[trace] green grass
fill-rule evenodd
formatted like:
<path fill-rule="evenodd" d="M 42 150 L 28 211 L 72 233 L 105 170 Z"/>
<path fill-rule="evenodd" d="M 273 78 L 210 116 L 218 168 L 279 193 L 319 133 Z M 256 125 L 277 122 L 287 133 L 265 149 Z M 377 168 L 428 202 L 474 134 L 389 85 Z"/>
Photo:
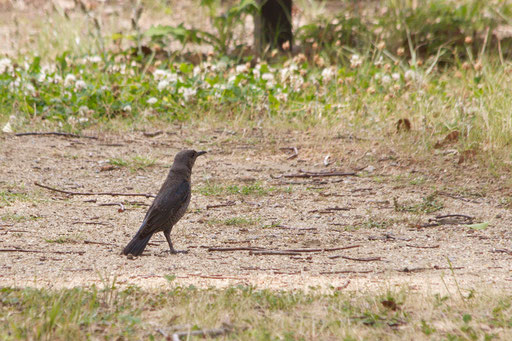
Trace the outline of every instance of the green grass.
<path fill-rule="evenodd" d="M 207 182 L 205 185 L 199 186 L 196 190 L 200 193 L 205 196 L 215 196 L 228 194 L 233 195 L 239 195 L 248 196 L 252 195 L 259 196 L 263 196 L 268 194 L 271 192 L 279 190 L 274 187 L 264 187 L 261 183 L 257 182 L 251 184 L 245 185 L 223 185 L 211 182 Z M 286 188 L 285 191 L 289 192 L 289 188 Z"/>
<path fill-rule="evenodd" d="M 20 192 L 14 192 L 10 190 L 5 190 L 7 191 L 0 191 L 0 208 L 1 208 L 12 205 L 14 202 L 19 201 L 31 201 L 31 199 L 28 194 Z"/>
<path fill-rule="evenodd" d="M 12 213 L 7 213 L 9 214 L 4 214 L 0 216 L 0 220 L 8 222 L 17 222 L 32 221 L 38 219 L 38 217 L 34 216 L 28 216 Z"/>
<path fill-rule="evenodd" d="M 396 212 L 407 212 L 429 214 L 441 210 L 444 206 L 443 202 L 438 198 L 438 194 L 435 192 L 423 198 L 421 202 L 417 203 L 409 202 L 400 203 L 397 198 L 393 199 L 394 204 L 394 208 Z"/>
<path fill-rule="evenodd" d="M 126 167 L 130 169 L 130 171 L 134 172 L 140 170 L 150 167 L 154 165 L 156 161 L 153 159 L 142 156 L 137 155 L 130 158 L 131 159 L 117 158 L 113 158 L 109 159 L 109 163 L 114 166 L 119 167 Z"/>
<path fill-rule="evenodd" d="M 82 339 L 89 338 L 134 340 L 143 339 L 163 339 L 161 331 L 168 335 L 177 330 L 218 328 L 224 326 L 230 328 L 232 332 L 218 339 L 233 340 L 300 340 L 323 339 L 352 340 L 394 340 L 431 338 L 448 340 L 493 339 L 509 339 L 512 335 L 512 298 L 507 294 L 473 293 L 468 299 L 457 296 L 424 295 L 412 292 L 398 291 L 377 293 L 345 292 L 333 289 L 323 293 L 314 289 L 308 292 L 260 290 L 252 287 L 241 286 L 224 289 L 209 289 L 201 290 L 194 287 L 183 287 L 171 284 L 168 289 L 147 291 L 134 287 L 119 289 L 113 284 L 103 289 L 94 287 L 56 290 L 26 288 L 22 289 L 0 288 L 0 339 Z"/>
<path fill-rule="evenodd" d="M 224 222 L 225 225 L 232 226 L 247 226 L 256 224 L 257 220 L 257 219 L 242 217 L 235 217 L 227 219 Z"/>
<path fill-rule="evenodd" d="M 207 221 L 207 224 L 214 225 L 218 225 L 220 224 L 230 226 L 249 226 L 254 225 L 258 223 L 260 219 L 259 218 L 245 217 L 231 217 L 233 218 L 223 219 L 218 219 L 214 218 Z"/>

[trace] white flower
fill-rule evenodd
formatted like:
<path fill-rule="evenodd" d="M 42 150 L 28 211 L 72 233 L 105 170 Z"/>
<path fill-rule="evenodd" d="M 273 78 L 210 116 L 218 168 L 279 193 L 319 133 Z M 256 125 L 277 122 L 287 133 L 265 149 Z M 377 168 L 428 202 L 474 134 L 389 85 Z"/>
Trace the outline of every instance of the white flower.
<path fill-rule="evenodd" d="M 169 81 L 167 80 L 162 80 L 158 83 L 157 88 L 160 92 L 161 91 L 165 89 L 169 85 Z"/>
<path fill-rule="evenodd" d="M 86 60 L 92 63 L 98 63 L 102 61 L 102 58 L 99 56 L 88 56 L 90 57 L 86 57 Z"/>
<path fill-rule="evenodd" d="M 156 99 L 158 98 L 152 97 L 150 98 L 145 102 L 151 105 L 154 104 L 159 100 Z"/>
<path fill-rule="evenodd" d="M 12 127 L 11 126 L 10 122 L 7 122 L 2 129 L 3 132 L 6 133 L 12 133 L 13 131 Z"/>
<path fill-rule="evenodd" d="M 90 110 L 87 106 L 83 105 L 84 106 L 80 106 L 78 110 L 78 113 L 82 115 L 89 113 L 89 109 Z"/>
<path fill-rule="evenodd" d="M 215 70 L 224 71 L 227 67 L 227 66 L 226 62 L 222 61 L 219 62 L 215 65 L 212 66 L 212 71 L 217 71 Z"/>
<path fill-rule="evenodd" d="M 25 83 L 24 85 L 26 92 L 27 93 L 31 93 L 29 94 L 34 95 L 35 91 L 35 90 L 34 86 L 30 83 Z"/>
<path fill-rule="evenodd" d="M 196 77 L 201 73 L 201 67 L 199 66 L 195 66 L 193 70 L 193 76 Z"/>
<path fill-rule="evenodd" d="M 381 80 L 382 84 L 386 85 L 390 83 L 391 81 L 391 77 L 388 75 L 384 75 Z"/>
<path fill-rule="evenodd" d="M 76 81 L 75 86 L 75 91 L 80 91 L 86 88 L 87 85 L 86 85 L 85 81 L 81 80 L 77 80 L 79 81 Z"/>
<path fill-rule="evenodd" d="M 418 73 L 410 69 L 406 71 L 404 75 L 404 79 L 407 81 L 412 80 L 414 80 L 418 78 Z"/>
<path fill-rule="evenodd" d="M 237 74 L 244 73 L 248 71 L 248 69 L 246 65 L 247 64 L 241 64 L 237 66 L 236 66 L 235 70 Z"/>
<path fill-rule="evenodd" d="M 43 72 L 42 72 L 38 74 L 37 79 L 38 82 L 41 83 L 46 79 L 46 74 Z"/>
<path fill-rule="evenodd" d="M 352 55 L 350 60 L 351 66 L 352 68 L 356 68 L 360 66 L 362 63 L 362 59 L 359 55 L 355 54 L 353 55 Z"/>
<path fill-rule="evenodd" d="M 125 105 L 122 109 L 122 111 L 127 112 L 131 112 L 132 110 L 131 106 L 129 105 Z"/>
<path fill-rule="evenodd" d="M 190 98 L 196 95 L 197 91 L 196 89 L 192 88 L 185 88 L 183 87 L 179 89 L 179 93 L 183 94 L 183 97 L 185 101 L 189 101 Z"/>
<path fill-rule="evenodd" d="M 67 74 L 64 81 L 64 86 L 68 87 L 69 86 L 73 84 L 76 80 L 76 76 L 75 76 L 72 74 Z"/>
<path fill-rule="evenodd" d="M 287 102 L 288 98 L 288 94 L 286 93 L 281 93 L 276 96 L 276 98 L 281 102 Z"/>
<path fill-rule="evenodd" d="M 392 79 L 396 81 L 400 79 L 400 74 L 398 73 L 393 73 L 391 77 L 392 77 Z"/>
<path fill-rule="evenodd" d="M 105 85 L 103 85 L 103 87 L 102 85 L 100 89 L 103 91 L 105 91 L 109 90 L 109 87 Z"/>
<path fill-rule="evenodd" d="M 0 74 L 7 72 L 11 72 L 13 71 L 13 67 L 10 59 L 8 58 L 3 58 L 1 59 L 0 60 Z"/>
<path fill-rule="evenodd" d="M 158 69 L 153 72 L 153 76 L 155 80 L 160 80 L 166 78 L 168 75 L 170 73 L 164 70 Z"/>
<path fill-rule="evenodd" d="M 270 73 L 265 73 L 261 75 L 261 78 L 264 80 L 269 81 L 273 81 L 274 79 L 274 75 Z"/>
<path fill-rule="evenodd" d="M 89 121 L 90 120 L 86 117 L 82 117 L 78 119 L 79 124 L 80 123 L 84 123 Z"/>
<path fill-rule="evenodd" d="M 331 68 L 325 68 L 322 72 L 322 80 L 323 78 L 324 82 L 328 82 L 333 78 L 335 73 L 333 69 Z"/>

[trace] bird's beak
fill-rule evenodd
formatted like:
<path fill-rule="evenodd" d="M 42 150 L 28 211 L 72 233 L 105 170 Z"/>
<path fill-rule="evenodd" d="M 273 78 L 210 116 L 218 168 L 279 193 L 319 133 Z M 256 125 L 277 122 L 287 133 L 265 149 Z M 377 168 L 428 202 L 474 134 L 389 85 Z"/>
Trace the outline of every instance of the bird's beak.
<path fill-rule="evenodd" d="M 205 151 L 199 151 L 198 153 L 197 151 L 197 156 L 199 156 L 208 153 Z"/>

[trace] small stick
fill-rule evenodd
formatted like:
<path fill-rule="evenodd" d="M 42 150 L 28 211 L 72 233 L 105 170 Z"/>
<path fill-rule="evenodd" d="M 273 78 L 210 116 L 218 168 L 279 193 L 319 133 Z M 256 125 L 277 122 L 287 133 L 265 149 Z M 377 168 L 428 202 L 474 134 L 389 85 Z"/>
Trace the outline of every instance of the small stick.
<path fill-rule="evenodd" d="M 98 137 L 82 135 L 72 134 L 73 133 L 53 132 L 27 132 L 25 133 L 16 133 L 15 136 L 45 136 L 52 135 L 70 137 L 79 138 L 98 139 Z"/>
<path fill-rule="evenodd" d="M 299 252 L 286 251 L 276 250 L 256 250 L 254 251 L 250 251 L 249 254 L 252 255 L 301 255 L 301 253 Z"/>
<path fill-rule="evenodd" d="M 309 231 L 316 230 L 318 229 L 314 227 L 306 228 L 301 228 L 291 227 L 280 225 L 275 226 L 282 229 L 298 230 L 301 231 Z"/>
<path fill-rule="evenodd" d="M 340 271 L 333 271 L 319 272 L 319 274 L 324 275 L 335 274 L 339 274 L 356 273 L 361 274 L 370 273 L 373 271 L 369 270 L 364 270 L 360 271 L 352 270 L 342 270 Z"/>
<path fill-rule="evenodd" d="M 447 270 L 451 269 L 455 270 L 458 269 L 462 269 L 465 267 L 443 267 L 433 266 L 435 267 L 428 268 L 424 267 L 414 268 L 410 269 L 406 267 L 407 268 L 401 269 L 397 269 L 396 271 L 400 272 L 404 272 L 406 273 L 411 272 L 415 272 L 431 270 Z"/>
<path fill-rule="evenodd" d="M 288 249 L 282 251 L 299 252 L 329 252 L 343 250 L 355 248 L 360 247 L 360 245 L 351 245 L 349 246 L 333 248 L 326 248 L 320 249 L 322 248 L 312 249 Z"/>
<path fill-rule="evenodd" d="M 292 147 L 294 148 L 290 148 L 293 150 L 293 154 L 286 159 L 289 160 L 299 157 L 298 156 L 298 151 L 296 147 Z"/>
<path fill-rule="evenodd" d="M 73 225 L 76 224 L 94 225 L 101 225 L 106 226 L 110 225 L 110 224 L 102 222 L 86 221 L 77 221 L 72 223 Z"/>
<path fill-rule="evenodd" d="M 176 332 L 172 334 L 171 339 L 173 341 L 180 341 L 181 336 L 182 337 L 196 336 L 209 337 L 214 337 L 223 335 L 228 334 L 229 330 L 224 328 L 221 328 L 217 329 L 196 330 L 192 331 L 184 331 Z"/>
<path fill-rule="evenodd" d="M 351 245 L 349 246 L 333 248 L 327 248 L 305 249 L 295 249 L 273 250 L 267 249 L 260 247 L 233 247 L 221 248 L 202 246 L 204 248 L 208 248 L 208 252 L 217 251 L 225 252 L 232 251 L 253 251 L 260 252 L 264 251 L 271 252 L 289 252 L 296 253 L 301 254 L 299 253 L 316 252 L 329 252 L 350 249 L 360 247 L 360 245 Z"/>
<path fill-rule="evenodd" d="M 356 176 L 356 172 L 303 172 L 305 173 L 290 174 L 286 174 L 282 175 L 282 177 L 287 178 L 310 178 L 325 177 L 346 176 Z"/>
<path fill-rule="evenodd" d="M 75 192 L 62 190 L 54 188 L 34 182 L 34 185 L 53 191 L 66 194 L 73 195 L 94 196 L 92 195 L 105 196 L 143 196 L 147 198 L 152 197 L 156 197 L 156 195 L 144 193 L 127 193 L 105 192 L 97 192 L 99 193 L 91 192 Z"/>
<path fill-rule="evenodd" d="M 239 251 L 258 251 L 265 250 L 264 248 L 254 247 L 231 247 L 223 248 L 209 247 L 205 246 L 204 248 L 208 248 L 208 252 L 218 251 L 220 252 Z"/>
<path fill-rule="evenodd" d="M 31 231 L 23 230 L 9 229 L 11 230 L 5 230 L 3 234 L 12 233 L 12 232 L 19 233 L 26 233 Z"/>
<path fill-rule="evenodd" d="M 204 278 L 211 279 L 231 279 L 242 280 L 243 278 L 236 277 L 232 276 L 216 275 L 208 275 L 190 274 L 186 274 L 189 276 Z"/>
<path fill-rule="evenodd" d="M 84 239 L 84 244 L 92 244 L 103 245 L 112 246 L 112 244 L 108 243 L 100 242 L 85 240 Z"/>
<path fill-rule="evenodd" d="M 375 261 L 380 261 L 382 260 L 381 257 L 360 258 L 355 258 L 341 255 L 337 255 L 333 256 L 330 256 L 327 258 L 332 259 L 341 258 L 354 261 L 368 262 Z"/>
<path fill-rule="evenodd" d="M 163 131 L 161 130 L 153 132 L 143 132 L 143 135 L 147 137 L 153 137 L 163 134 Z"/>
<path fill-rule="evenodd" d="M 490 252 L 500 253 L 504 253 L 510 255 L 512 255 L 512 251 L 511 250 L 503 249 L 495 249 Z"/>
<path fill-rule="evenodd" d="M 0 249 L 0 252 L 13 252 L 32 253 L 45 253 L 64 254 L 77 254 L 81 255 L 85 254 L 85 251 L 42 251 L 36 250 L 18 249 Z"/>
<path fill-rule="evenodd" d="M 461 214 L 448 214 L 446 215 L 440 215 L 435 217 L 435 219 L 440 219 L 452 217 L 459 217 L 464 218 L 469 220 L 473 220 L 474 219 L 473 217 Z"/>
<path fill-rule="evenodd" d="M 207 211 L 208 210 L 214 208 L 218 208 L 222 207 L 233 206 L 235 205 L 235 202 L 233 201 L 229 201 L 223 204 L 209 205 L 206 206 Z"/>
<path fill-rule="evenodd" d="M 438 248 L 441 246 L 439 245 L 428 246 L 414 245 L 410 244 L 406 244 L 407 247 L 415 248 L 430 249 Z"/>
<path fill-rule="evenodd" d="M 119 207 L 118 212 L 120 212 L 120 213 L 125 211 L 125 207 L 124 207 L 123 203 L 119 202 L 120 203 L 104 203 L 97 205 L 100 206 L 120 206 L 120 209 Z"/>
<path fill-rule="evenodd" d="M 317 209 L 309 211 L 307 212 L 310 213 L 332 213 L 335 211 L 348 211 L 354 208 L 349 207 L 341 207 L 335 206 L 337 207 L 330 207 L 322 209 Z"/>

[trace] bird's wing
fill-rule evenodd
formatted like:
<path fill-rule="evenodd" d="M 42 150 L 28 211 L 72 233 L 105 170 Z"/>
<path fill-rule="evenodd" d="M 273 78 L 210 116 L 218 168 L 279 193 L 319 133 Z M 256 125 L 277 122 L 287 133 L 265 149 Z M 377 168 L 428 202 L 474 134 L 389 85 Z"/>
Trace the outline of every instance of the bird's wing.
<path fill-rule="evenodd" d="M 190 193 L 190 185 L 188 181 L 184 180 L 161 191 L 149 209 L 139 230 L 140 237 L 143 237 L 161 230 L 168 224 L 174 214 L 175 215 L 182 206 L 187 200 L 188 196 Z"/>

